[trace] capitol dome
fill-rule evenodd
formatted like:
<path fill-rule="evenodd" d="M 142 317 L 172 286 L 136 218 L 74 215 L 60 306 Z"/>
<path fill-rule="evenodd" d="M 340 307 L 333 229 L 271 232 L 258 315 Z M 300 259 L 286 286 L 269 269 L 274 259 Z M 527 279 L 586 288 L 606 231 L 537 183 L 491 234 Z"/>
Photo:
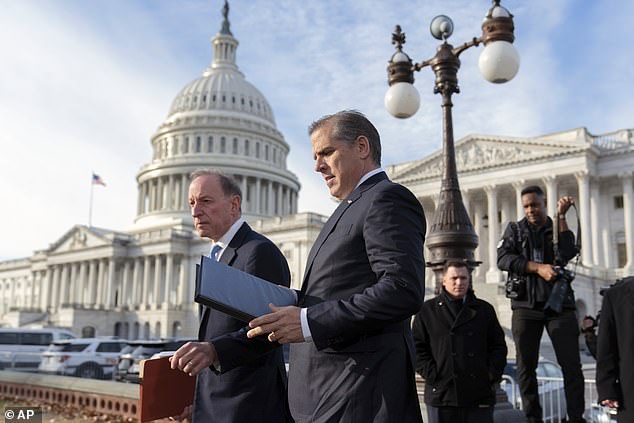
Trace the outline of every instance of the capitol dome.
<path fill-rule="evenodd" d="M 242 188 L 242 215 L 249 220 L 297 213 L 297 197 L 300 185 L 296 176 L 285 167 L 290 148 L 276 125 L 272 109 L 263 94 L 245 79 L 236 62 L 237 40 L 231 32 L 228 18 L 229 6 L 225 3 L 221 30 L 212 38 L 213 60 L 200 77 L 185 85 L 175 97 L 166 118 L 152 137 L 153 158 L 151 162 L 143 166 L 137 176 L 139 192 L 135 225 L 143 227 L 179 223 L 191 224 L 187 199 L 190 173 L 199 168 L 215 168 L 233 176 Z"/>

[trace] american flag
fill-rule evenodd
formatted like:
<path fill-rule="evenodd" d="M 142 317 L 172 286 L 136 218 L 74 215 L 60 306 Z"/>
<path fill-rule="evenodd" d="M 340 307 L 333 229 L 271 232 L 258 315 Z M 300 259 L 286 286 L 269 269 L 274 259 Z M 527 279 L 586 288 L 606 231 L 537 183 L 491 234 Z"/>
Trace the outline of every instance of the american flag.
<path fill-rule="evenodd" d="M 106 186 L 106 184 L 100 176 L 94 173 L 92 175 L 92 184 L 95 185 L 99 185 Z"/>

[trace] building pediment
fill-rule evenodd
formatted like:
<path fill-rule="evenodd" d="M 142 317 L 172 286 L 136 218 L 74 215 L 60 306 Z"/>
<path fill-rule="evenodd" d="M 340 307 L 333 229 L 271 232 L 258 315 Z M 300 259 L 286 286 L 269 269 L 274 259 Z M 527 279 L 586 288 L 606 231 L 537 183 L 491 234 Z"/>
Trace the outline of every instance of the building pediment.
<path fill-rule="evenodd" d="M 586 142 L 585 138 L 580 139 L 562 139 L 561 137 L 530 139 L 492 137 L 476 135 L 470 135 L 457 142 L 455 146 L 456 165 L 459 172 L 464 173 L 524 163 L 528 163 L 578 153 L 591 148 L 591 144 Z M 442 150 L 440 150 L 421 160 L 397 165 L 390 169 L 391 178 L 402 182 L 414 180 L 421 180 L 441 177 L 443 166 Z"/>
<path fill-rule="evenodd" d="M 76 225 L 68 231 L 57 241 L 50 245 L 49 254 L 70 252 L 87 249 L 113 245 L 116 233 L 112 231 L 96 228 L 91 228 L 81 225 Z"/>

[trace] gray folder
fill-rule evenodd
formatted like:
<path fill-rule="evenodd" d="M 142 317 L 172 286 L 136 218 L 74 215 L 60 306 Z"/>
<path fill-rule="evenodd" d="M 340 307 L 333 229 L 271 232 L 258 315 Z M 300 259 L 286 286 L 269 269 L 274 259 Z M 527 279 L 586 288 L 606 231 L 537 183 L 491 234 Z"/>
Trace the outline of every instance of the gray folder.
<path fill-rule="evenodd" d="M 195 301 L 199 303 L 221 311 L 246 322 L 260 316 L 271 312 L 268 306 L 269 303 L 280 306 L 296 305 L 296 294 L 294 290 L 257 277 L 214 260 L 203 255 L 196 277 Z"/>

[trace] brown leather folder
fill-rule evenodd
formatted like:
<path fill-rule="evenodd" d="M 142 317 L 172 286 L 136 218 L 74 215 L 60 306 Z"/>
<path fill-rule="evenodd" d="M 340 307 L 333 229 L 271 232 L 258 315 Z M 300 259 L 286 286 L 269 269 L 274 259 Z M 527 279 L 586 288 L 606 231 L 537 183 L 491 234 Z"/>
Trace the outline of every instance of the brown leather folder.
<path fill-rule="evenodd" d="M 196 378 L 176 369 L 171 369 L 168 357 L 143 360 L 140 365 L 140 422 L 144 423 L 150 421 L 180 415 L 186 407 L 193 403 Z"/>

